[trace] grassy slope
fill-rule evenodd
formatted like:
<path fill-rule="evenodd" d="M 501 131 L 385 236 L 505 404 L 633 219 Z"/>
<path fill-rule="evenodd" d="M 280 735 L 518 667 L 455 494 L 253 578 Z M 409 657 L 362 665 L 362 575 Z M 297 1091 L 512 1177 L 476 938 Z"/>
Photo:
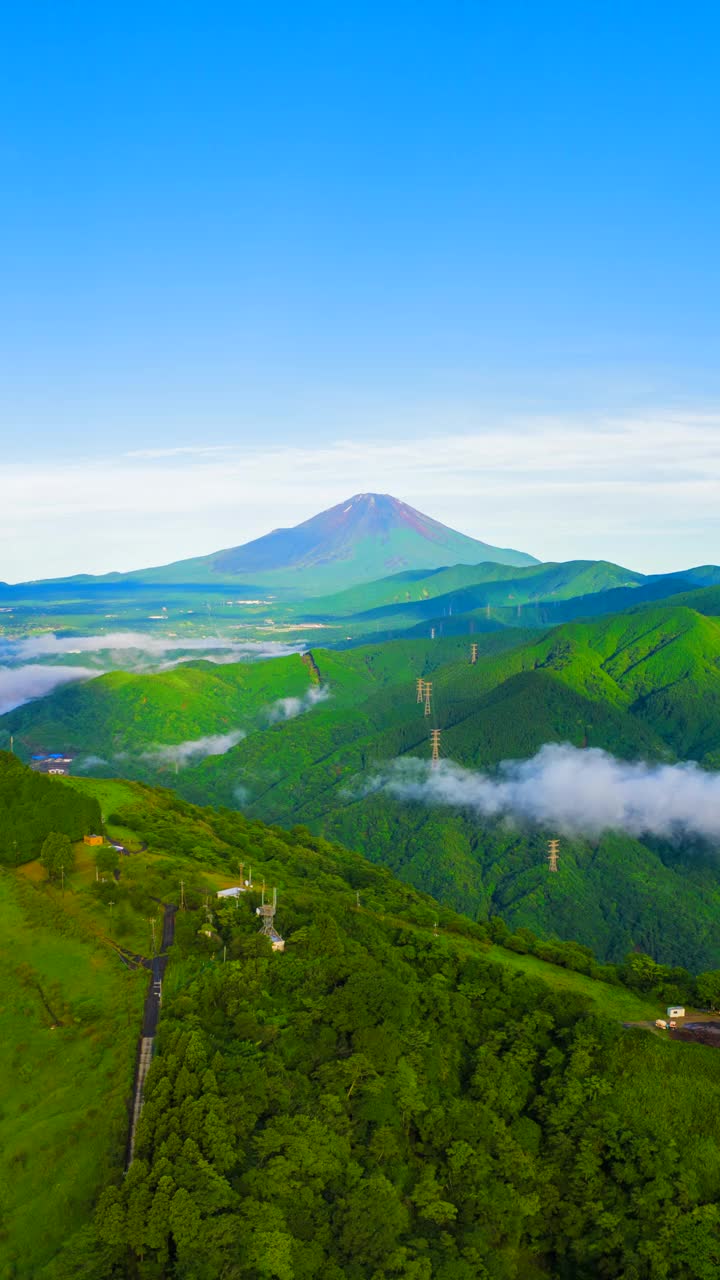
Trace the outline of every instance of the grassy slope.
<path fill-rule="evenodd" d="M 65 1237 L 85 1221 L 100 1183 L 122 1158 L 126 1133 L 126 1102 L 130 1091 L 144 985 L 127 973 L 109 951 L 96 946 L 91 936 L 63 934 L 62 918 L 41 893 L 7 872 L 0 874 L 0 934 L 3 957 L 2 1036 L 0 1043 L 0 1072 L 4 1081 L 2 1117 L 0 1121 L 0 1163 L 5 1231 L 0 1240 L 0 1274 L 27 1278 L 36 1276 L 57 1251 Z M 51 1031 L 52 1020 L 34 983 L 38 982 L 61 1024 Z"/>

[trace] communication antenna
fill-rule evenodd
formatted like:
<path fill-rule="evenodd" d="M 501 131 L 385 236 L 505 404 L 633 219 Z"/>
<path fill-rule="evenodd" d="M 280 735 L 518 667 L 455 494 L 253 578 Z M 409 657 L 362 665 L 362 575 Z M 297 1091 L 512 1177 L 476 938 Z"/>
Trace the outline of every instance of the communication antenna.
<path fill-rule="evenodd" d="M 550 839 L 548 842 L 548 852 L 547 859 L 549 866 L 549 871 L 556 873 L 558 869 L 559 843 L 559 839 Z"/>
<path fill-rule="evenodd" d="M 440 737 L 441 731 L 438 729 L 433 729 L 430 734 L 431 748 L 431 764 L 434 769 L 437 765 L 440 758 L 439 750 L 440 742 Z"/>
<path fill-rule="evenodd" d="M 470 661 L 473 666 L 477 663 L 478 653 L 478 643 L 473 642 L 471 645 L 471 652 Z"/>
<path fill-rule="evenodd" d="M 422 703 L 424 696 L 424 682 L 423 678 L 417 678 L 416 683 L 417 702 L 418 704 Z"/>
<path fill-rule="evenodd" d="M 424 714 L 426 717 L 431 715 L 431 705 L 432 683 L 431 681 L 424 681 Z"/>
<path fill-rule="evenodd" d="M 430 636 L 431 640 L 434 640 L 436 636 L 436 630 L 434 626 L 431 629 L 431 634 Z"/>

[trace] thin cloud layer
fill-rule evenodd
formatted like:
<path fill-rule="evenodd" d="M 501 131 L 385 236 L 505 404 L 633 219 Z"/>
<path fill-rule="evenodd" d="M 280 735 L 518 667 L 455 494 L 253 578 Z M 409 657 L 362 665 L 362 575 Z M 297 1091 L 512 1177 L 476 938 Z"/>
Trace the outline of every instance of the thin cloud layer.
<path fill-rule="evenodd" d="M 49 694 L 56 688 L 69 682 L 83 680 L 97 676 L 100 672 L 96 669 L 81 666 L 59 665 L 31 665 L 15 667 L 0 667 L 0 716 L 29 701 Z"/>
<path fill-rule="evenodd" d="M 138 758 L 158 765 L 171 764 L 181 767 L 198 762 L 203 758 L 225 754 L 247 736 L 245 730 L 239 729 L 223 734 L 209 735 L 193 740 L 187 740 L 178 744 L 156 744 L 141 753 Z"/>
<path fill-rule="evenodd" d="M 705 771 L 692 763 L 668 765 L 621 761 L 599 749 L 582 750 L 569 745 L 547 744 L 531 760 L 503 762 L 495 775 L 473 771 L 444 760 L 435 768 L 416 758 L 397 759 L 367 783 L 365 794 L 379 789 L 402 800 L 474 811 L 479 815 L 528 821 L 567 834 L 597 835 L 606 830 L 622 830 L 634 836 L 652 835 L 670 838 L 682 835 L 698 836 L 711 840 L 720 838 L 720 774 Z"/>
<path fill-rule="evenodd" d="M 160 658 L 168 653 L 189 652 L 212 653 L 219 651 L 228 655 L 223 661 L 241 660 L 248 658 L 257 659 L 291 654 L 302 650 L 304 645 L 250 640 L 232 640 L 220 637 L 181 637 L 165 635 L 151 635 L 143 632 L 123 631 L 81 636 L 70 636 L 53 633 L 0 641 L 0 654 L 7 660 L 27 660 L 64 654 L 95 653 L 125 654 L 135 652 Z"/>

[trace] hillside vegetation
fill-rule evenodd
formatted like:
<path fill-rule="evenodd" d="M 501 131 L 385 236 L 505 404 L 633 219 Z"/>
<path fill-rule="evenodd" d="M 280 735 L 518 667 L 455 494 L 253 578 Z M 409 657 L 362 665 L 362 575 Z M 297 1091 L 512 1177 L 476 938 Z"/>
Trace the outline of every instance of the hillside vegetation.
<path fill-rule="evenodd" d="M 158 1049 L 148 1076 L 134 1162 L 125 1177 L 122 1157 L 132 1044 L 139 1033 L 142 978 L 125 971 L 115 950 L 68 909 L 68 900 L 84 893 L 77 870 L 67 895 L 17 871 L 0 876 L 0 913 L 13 969 L 2 1128 L 6 1216 L 0 1263 L 12 1280 L 214 1280 L 218 1277 L 351 1280 L 538 1280 L 636 1276 L 636 1280 L 704 1280 L 718 1263 L 720 1092 L 712 1050 L 622 1028 L 620 1021 L 654 1019 L 663 1001 L 694 998 L 696 984 L 687 972 L 662 970 L 635 954 L 620 969 L 600 966 L 583 946 L 544 943 L 525 930 L 512 935 L 500 919 L 477 925 L 396 880 L 387 870 L 302 828 L 276 829 L 232 811 L 196 808 L 171 793 L 132 783 L 74 778 L 72 791 L 101 805 L 110 833 L 127 832 L 138 853 L 122 859 L 113 894 L 153 894 L 175 903 L 181 877 L 186 891 L 164 987 Z M 277 924 L 285 939 L 285 954 L 272 954 L 255 915 L 262 883 L 279 888 Z M 239 902 L 218 903 L 213 889 L 236 881 L 241 863 L 254 883 Z M 683 1141 L 667 1137 L 668 1113 Z M 33 1229 L 41 1202 L 43 1231 Z"/>
<path fill-rule="evenodd" d="M 626 1277 L 655 1280 L 710 1276 L 718 1261 L 718 1083 L 712 1051 L 624 1029 L 593 990 L 613 992 L 613 985 L 537 959 L 490 945 L 489 932 L 432 903 L 359 857 L 297 828 L 288 833 L 228 812 L 200 810 L 166 794 L 136 787 L 116 817 L 158 852 L 196 858 L 206 871 L 252 859 L 258 877 L 279 888 L 278 924 L 286 940 L 285 955 L 273 955 L 257 931 L 256 894 L 213 911 L 214 940 L 197 935 L 204 911 L 189 909 L 178 921 L 178 939 L 166 981 L 158 1051 L 148 1078 L 135 1162 L 126 1178 L 119 1171 L 100 1196 L 92 1229 L 68 1243 L 50 1275 L 67 1280 L 81 1264 L 87 1280 L 129 1277 L 243 1277 L 446 1280 Z M 652 1016 L 653 1002 L 624 993 L 637 1016 Z M 570 948 L 564 962 L 593 968 L 587 953 Z M 666 1134 L 668 1113 L 683 1141 Z"/>
<path fill-rule="evenodd" d="M 710 769 L 720 764 L 720 622 L 686 607 L 665 605 L 568 625 L 540 634 L 498 632 L 477 637 L 479 661 L 469 664 L 469 637 L 405 640 L 341 651 L 317 649 L 305 663 L 298 657 L 239 667 L 191 663 L 154 676 L 103 677 L 23 707 L 2 721 L 26 747 L 48 731 L 109 761 L 97 770 L 167 781 L 193 801 L 245 807 L 251 815 L 288 826 L 301 822 L 389 865 L 400 877 L 482 921 L 495 912 L 544 934 L 581 939 L 604 958 L 617 959 L 635 945 L 664 961 L 700 968 L 720 961 L 715 923 L 719 906 L 716 856 L 713 849 L 607 833 L 597 840 L 564 839 L 560 874 L 547 877 L 544 841 L 556 831 L 513 828 L 463 812 L 400 802 L 380 793 L 366 794 L 362 782 L 395 757 L 429 755 L 429 728 L 441 728 L 443 756 L 473 769 L 491 769 L 503 760 L 528 758 L 549 741 L 601 747 L 621 758 L 695 759 Z M 247 729 L 247 737 L 232 749 L 176 770 L 171 759 L 142 758 L 164 730 L 166 742 L 229 729 L 230 725 Z M 293 719 L 271 724 L 265 708 L 286 697 L 303 695 L 312 686 L 328 696 Z M 425 717 L 414 692 L 417 678 L 433 679 L 432 717 Z M 134 752 L 124 756 L 113 744 L 133 738 Z"/>
<path fill-rule="evenodd" d="M 18 865 L 39 853 L 43 840 L 51 832 L 63 834 L 75 841 L 97 829 L 100 823 L 100 809 L 95 799 L 73 791 L 56 778 L 30 772 L 10 753 L 0 751 L 0 863 L 7 865 Z"/>

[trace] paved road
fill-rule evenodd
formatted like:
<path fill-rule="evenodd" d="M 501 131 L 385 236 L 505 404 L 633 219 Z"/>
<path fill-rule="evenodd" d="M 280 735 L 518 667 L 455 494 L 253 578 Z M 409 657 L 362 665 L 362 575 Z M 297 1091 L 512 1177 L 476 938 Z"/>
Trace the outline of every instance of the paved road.
<path fill-rule="evenodd" d="M 155 1035 L 160 1014 L 162 981 L 167 964 L 167 949 L 172 945 L 174 938 L 175 918 L 177 907 L 170 904 L 164 904 L 163 928 L 161 948 L 161 953 L 145 964 L 151 971 L 151 978 L 148 993 L 145 1000 L 142 1037 L 151 1037 Z"/>
<path fill-rule="evenodd" d="M 132 961 L 149 969 L 150 973 L 149 989 L 144 1003 L 142 1031 L 138 1051 L 134 1083 L 133 1098 L 127 1149 L 127 1168 L 133 1160 L 136 1128 L 142 1109 L 145 1079 L 152 1059 L 154 1039 L 160 1015 L 162 995 L 162 982 L 167 964 L 167 950 L 173 944 L 177 906 L 165 902 L 164 906 L 161 954 L 150 959 L 125 953 L 125 963 Z"/>

